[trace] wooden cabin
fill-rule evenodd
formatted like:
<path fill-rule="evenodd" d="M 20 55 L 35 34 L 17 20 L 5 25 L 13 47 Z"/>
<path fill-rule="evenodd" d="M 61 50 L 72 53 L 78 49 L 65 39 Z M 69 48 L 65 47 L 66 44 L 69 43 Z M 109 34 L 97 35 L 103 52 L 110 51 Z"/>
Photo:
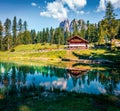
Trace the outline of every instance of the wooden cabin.
<path fill-rule="evenodd" d="M 72 37 L 67 41 L 68 43 L 68 45 L 66 45 L 66 48 L 71 49 L 88 49 L 89 47 L 89 43 L 88 45 L 89 42 L 81 37 L 76 35 Z"/>

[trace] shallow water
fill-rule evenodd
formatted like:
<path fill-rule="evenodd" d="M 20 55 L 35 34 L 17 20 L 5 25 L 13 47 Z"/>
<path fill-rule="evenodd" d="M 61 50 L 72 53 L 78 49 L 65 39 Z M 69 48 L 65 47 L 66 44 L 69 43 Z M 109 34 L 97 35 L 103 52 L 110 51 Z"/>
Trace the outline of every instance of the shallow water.
<path fill-rule="evenodd" d="M 73 91 L 78 92 L 82 92 L 96 94 L 107 94 L 120 95 L 120 73 L 119 69 L 99 70 L 88 70 L 76 69 L 75 71 L 75 68 L 71 69 L 68 69 L 50 66 L 39 66 L 41 67 L 33 66 L 20 66 L 15 64 L 7 63 L 0 63 L 0 91 L 8 90 L 15 85 L 18 91 L 20 87 L 33 85 L 34 84 L 36 86 L 43 86 L 47 89 L 50 89 L 57 88 L 61 90 Z"/>

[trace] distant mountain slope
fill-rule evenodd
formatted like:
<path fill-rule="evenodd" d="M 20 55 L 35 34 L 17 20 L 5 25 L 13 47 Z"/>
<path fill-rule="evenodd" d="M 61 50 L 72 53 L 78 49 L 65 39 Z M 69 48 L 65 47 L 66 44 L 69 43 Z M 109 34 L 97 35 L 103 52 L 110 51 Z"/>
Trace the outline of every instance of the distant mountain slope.
<path fill-rule="evenodd" d="M 70 32 L 72 32 L 76 29 L 75 28 L 77 28 L 78 31 L 79 29 L 79 31 L 83 29 L 87 29 L 87 26 L 84 20 L 80 19 L 79 20 L 75 19 L 74 18 L 71 22 L 67 19 L 68 20 L 65 20 L 61 22 L 60 23 L 59 27 L 64 29 L 65 32 L 66 30 Z"/>

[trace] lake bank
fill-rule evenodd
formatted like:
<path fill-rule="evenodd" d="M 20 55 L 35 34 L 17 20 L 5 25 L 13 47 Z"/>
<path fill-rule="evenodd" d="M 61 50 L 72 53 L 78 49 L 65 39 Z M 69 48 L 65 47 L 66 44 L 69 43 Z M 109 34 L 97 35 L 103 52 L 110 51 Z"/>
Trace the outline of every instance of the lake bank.
<path fill-rule="evenodd" d="M 24 49 L 23 50 L 23 46 L 20 46 L 20 48 L 16 47 L 14 52 L 8 51 L 4 52 L 0 52 L 0 61 L 3 62 L 8 62 L 15 63 L 23 65 L 35 65 L 39 66 L 46 65 L 53 65 L 61 67 L 67 67 L 69 66 L 65 64 L 70 64 L 69 67 L 72 67 L 73 64 L 78 64 L 82 67 L 92 68 L 92 65 L 99 67 L 99 66 L 103 68 L 105 67 L 109 68 L 109 65 L 111 68 L 113 64 L 114 66 L 118 64 L 119 67 L 120 61 L 120 56 L 119 58 L 120 53 L 119 51 L 113 52 L 111 52 L 107 50 L 100 49 L 96 50 L 92 49 L 82 50 L 75 50 L 55 49 L 50 50 L 46 49 L 47 50 L 43 50 L 37 51 L 39 50 L 34 50 L 30 49 L 25 51 L 29 45 Z M 79 68 L 81 67 L 77 67 Z"/>
<path fill-rule="evenodd" d="M 84 111 L 89 109 L 91 111 L 99 111 L 103 110 L 112 111 L 119 111 L 120 105 L 120 99 L 117 97 L 105 95 L 94 95 L 82 93 L 83 94 L 72 93 L 64 92 L 60 92 L 57 90 L 50 92 L 52 91 L 41 92 L 37 93 L 37 92 L 24 93 L 20 96 L 19 97 L 14 95 L 14 96 L 7 97 L 3 99 L 0 99 L 0 110 L 5 111 L 41 111 L 69 111 L 77 111 L 84 110 Z"/>

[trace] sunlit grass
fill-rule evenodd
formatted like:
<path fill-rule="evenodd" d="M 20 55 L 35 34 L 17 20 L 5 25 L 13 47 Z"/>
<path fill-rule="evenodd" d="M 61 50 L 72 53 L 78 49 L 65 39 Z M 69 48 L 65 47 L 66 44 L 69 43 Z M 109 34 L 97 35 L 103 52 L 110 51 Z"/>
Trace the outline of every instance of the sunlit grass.
<path fill-rule="evenodd" d="M 39 66 L 44 65 L 51 65 L 51 64 L 56 66 L 65 67 L 72 67 L 73 64 L 76 64 L 74 63 L 69 63 L 71 62 L 65 63 L 60 60 L 62 59 L 60 58 L 65 58 L 74 60 L 78 60 L 83 59 L 90 60 L 91 58 L 96 59 L 105 59 L 115 61 L 119 61 L 120 59 L 120 54 L 116 52 L 111 52 L 107 50 L 103 49 L 93 50 L 95 49 L 78 50 L 66 50 L 62 47 L 64 46 L 60 46 L 61 49 L 57 49 L 57 45 L 44 44 L 31 44 L 27 45 L 20 45 L 14 48 L 14 52 L 11 52 L 11 50 L 3 52 L 1 50 L 0 55 L 0 61 L 4 62 L 8 62 L 15 63 L 23 65 L 35 65 Z M 79 68 L 86 67 L 88 69 L 95 68 L 88 64 L 84 65 L 85 64 L 78 64 L 80 65 L 75 67 Z M 103 68 L 98 66 L 97 68 L 103 69 Z"/>
<path fill-rule="evenodd" d="M 19 111 L 33 111 L 28 107 L 29 106 L 23 105 L 19 107 Z"/>
<path fill-rule="evenodd" d="M 46 50 L 47 49 L 48 50 L 57 49 L 57 45 L 53 44 L 53 45 L 48 44 L 48 43 L 43 44 L 37 43 L 39 44 L 35 44 L 23 45 L 18 45 L 18 46 L 14 48 L 16 52 L 23 52 L 24 51 L 26 52 L 29 51 L 27 52 L 31 51 L 35 51 Z M 59 48 L 64 48 L 63 44 L 62 46 L 61 44 Z"/>

